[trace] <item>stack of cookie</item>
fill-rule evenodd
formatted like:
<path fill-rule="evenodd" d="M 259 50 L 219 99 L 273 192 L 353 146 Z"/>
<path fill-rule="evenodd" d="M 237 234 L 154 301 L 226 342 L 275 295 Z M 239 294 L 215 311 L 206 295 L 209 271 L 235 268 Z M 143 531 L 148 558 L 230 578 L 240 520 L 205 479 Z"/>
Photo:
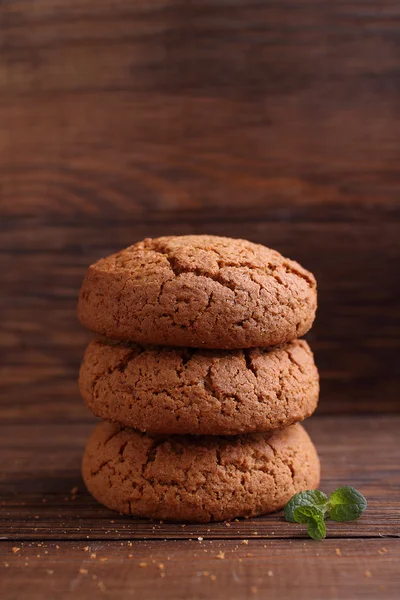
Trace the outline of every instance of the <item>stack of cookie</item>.
<path fill-rule="evenodd" d="M 82 285 L 78 310 L 81 323 L 98 335 L 86 350 L 80 373 L 80 387 L 83 399 L 92 412 L 103 419 L 88 441 L 83 461 L 83 476 L 88 489 L 99 502 L 122 513 L 168 520 L 203 522 L 264 514 L 282 508 L 294 493 L 318 487 L 320 470 L 316 449 L 299 422 L 312 414 L 317 405 L 319 389 L 318 374 L 309 345 L 299 338 L 312 326 L 316 308 L 316 279 L 300 265 L 263 246 L 244 241 L 212 236 L 183 236 L 144 240 L 91 266 Z"/>

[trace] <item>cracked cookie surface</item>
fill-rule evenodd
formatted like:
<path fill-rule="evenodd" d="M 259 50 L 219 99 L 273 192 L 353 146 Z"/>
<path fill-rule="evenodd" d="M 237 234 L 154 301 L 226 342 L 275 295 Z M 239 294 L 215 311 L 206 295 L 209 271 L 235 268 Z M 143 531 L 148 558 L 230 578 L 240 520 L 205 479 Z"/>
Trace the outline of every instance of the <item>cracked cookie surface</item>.
<path fill-rule="evenodd" d="M 247 517 L 260 515 L 281 509 L 294 494 L 301 491 L 318 487 L 320 475 L 319 459 L 314 446 L 300 423 L 272 433 L 225 437 L 152 436 L 112 424 L 103 422 L 97 426 L 89 440 L 84 454 L 82 470 L 84 481 L 89 491 L 99 502 L 112 509 L 125 514 L 164 520 L 201 522 L 227 520 L 242 516 Z"/>
<path fill-rule="evenodd" d="M 108 337 L 148 344 L 228 349 L 272 346 L 300 337 L 309 330 L 314 320 L 317 302 L 315 277 L 297 263 L 266 247 L 243 240 L 204 235 L 147 239 L 106 258 L 100 260 L 89 268 L 81 288 L 77 314 L 83 325 L 93 331 Z"/>
<path fill-rule="evenodd" d="M 181 348 L 141 346 L 134 344 L 118 344 L 105 340 L 93 340 L 86 350 L 80 373 L 80 390 L 85 403 L 96 416 L 149 433 L 229 435 L 278 429 L 309 417 L 316 408 L 319 390 L 318 374 L 310 348 L 304 340 L 297 340 L 269 349 L 253 349 L 228 351 Z"/>

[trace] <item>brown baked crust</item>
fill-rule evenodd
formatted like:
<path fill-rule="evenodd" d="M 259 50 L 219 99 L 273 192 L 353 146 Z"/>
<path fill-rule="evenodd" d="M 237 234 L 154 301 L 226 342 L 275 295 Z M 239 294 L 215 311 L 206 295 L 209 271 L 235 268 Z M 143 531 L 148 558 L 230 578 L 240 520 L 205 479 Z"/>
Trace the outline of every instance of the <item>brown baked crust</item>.
<path fill-rule="evenodd" d="M 148 344 L 229 349 L 255 347 L 266 347 L 282 343 L 301 336 L 312 326 L 316 309 L 316 285 L 314 276 L 295 262 L 266 247 L 243 240 L 204 235 L 198 236 L 164 237 L 145 240 L 97 262 L 90 267 L 83 282 L 79 298 L 78 315 L 81 322 L 88 329 L 108 337 Z"/>
<path fill-rule="evenodd" d="M 253 434 L 228 438 L 220 437 L 154 437 L 102 421 L 96 428 L 88 442 L 84 456 L 82 470 L 84 480 L 89 491 L 97 500 L 108 507 L 121 513 L 164 520 L 201 522 L 227 520 L 242 516 L 247 517 L 260 515 L 281 509 L 296 492 L 318 487 L 320 476 L 319 460 L 315 448 L 303 427 L 297 424 L 271 434 Z"/>
<path fill-rule="evenodd" d="M 80 390 L 85 403 L 94 414 L 106 420 L 151 433 L 172 434 L 234 435 L 243 433 L 268 431 L 284 427 L 309 417 L 316 408 L 319 390 L 318 372 L 310 348 L 304 340 L 296 340 L 272 349 L 252 349 L 228 351 L 163 347 L 141 347 L 135 344 L 116 344 L 95 339 L 87 347 L 80 372 Z"/>

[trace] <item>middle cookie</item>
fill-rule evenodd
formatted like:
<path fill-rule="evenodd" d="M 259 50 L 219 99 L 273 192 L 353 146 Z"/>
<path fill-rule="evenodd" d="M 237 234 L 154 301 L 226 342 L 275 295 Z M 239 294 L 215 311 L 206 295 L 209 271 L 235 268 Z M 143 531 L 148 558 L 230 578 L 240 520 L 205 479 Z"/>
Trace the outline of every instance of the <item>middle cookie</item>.
<path fill-rule="evenodd" d="M 311 350 L 305 340 L 296 340 L 274 348 L 225 351 L 149 346 L 145 347 L 96 339 L 90 343 L 86 350 L 80 372 L 79 384 L 83 399 L 92 412 L 106 421 L 117 422 L 144 432 L 168 434 L 231 435 L 254 432 L 264 432 L 282 428 L 309 417 L 316 408 L 319 391 L 319 378 Z"/>

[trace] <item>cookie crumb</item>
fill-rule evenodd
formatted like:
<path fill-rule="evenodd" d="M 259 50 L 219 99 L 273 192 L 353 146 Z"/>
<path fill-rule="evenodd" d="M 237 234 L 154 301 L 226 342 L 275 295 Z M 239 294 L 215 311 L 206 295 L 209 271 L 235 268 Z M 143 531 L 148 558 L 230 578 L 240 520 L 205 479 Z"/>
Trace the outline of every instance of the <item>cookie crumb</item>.
<path fill-rule="evenodd" d="M 252 594 L 257 594 L 258 590 L 259 589 L 255 586 L 252 586 L 250 589 Z"/>
<path fill-rule="evenodd" d="M 54 574 L 54 570 L 48 569 L 46 571 L 48 575 L 50 575 Z"/>
<path fill-rule="evenodd" d="M 338 556 L 342 556 L 342 554 L 340 548 L 336 548 L 335 551 L 336 555 Z"/>
<path fill-rule="evenodd" d="M 204 576 L 208 577 L 209 575 L 209 571 L 204 571 L 203 574 Z"/>
<path fill-rule="evenodd" d="M 271 576 L 269 577 L 273 576 L 273 572 L 274 571 L 270 570 L 267 572 L 268 576 Z"/>
<path fill-rule="evenodd" d="M 253 557 L 253 553 L 247 553 L 246 556 L 249 557 Z"/>
<path fill-rule="evenodd" d="M 127 544 L 129 547 L 133 547 L 131 546 L 133 545 L 131 541 L 128 541 Z"/>
<path fill-rule="evenodd" d="M 372 575 L 371 571 L 367 570 L 365 572 L 365 576 L 368 578 L 372 577 Z"/>
<path fill-rule="evenodd" d="M 86 552 L 89 550 L 89 546 L 86 546 L 82 549 Z"/>
<path fill-rule="evenodd" d="M 4 567 L 7 567 L 5 568 L 9 567 L 9 563 L 5 562 L 4 563 Z"/>
<path fill-rule="evenodd" d="M 231 523 L 229 522 L 225 522 L 225 526 L 228 527 L 232 526 L 231 525 Z"/>
<path fill-rule="evenodd" d="M 165 568 L 165 567 L 163 563 L 159 563 L 158 566 L 158 567 L 160 570 L 164 570 Z"/>
<path fill-rule="evenodd" d="M 140 562 L 139 565 L 139 567 L 144 568 L 148 567 L 147 566 L 147 562 Z"/>
<path fill-rule="evenodd" d="M 88 572 L 88 570 L 84 568 L 80 568 L 79 571 L 79 573 L 83 574 L 87 574 Z"/>
<path fill-rule="evenodd" d="M 199 540 L 197 541 L 201 541 L 199 542 L 203 541 L 203 539 L 205 538 L 201 537 L 196 538 Z"/>
<path fill-rule="evenodd" d="M 70 494 L 72 495 L 76 495 L 78 491 L 78 487 L 76 486 L 75 486 L 71 489 Z"/>
<path fill-rule="evenodd" d="M 130 559 L 134 558 L 133 557 L 133 554 L 129 554 L 128 557 Z"/>
<path fill-rule="evenodd" d="M 98 560 L 101 562 L 105 562 L 109 559 L 106 557 L 102 557 Z"/>
<path fill-rule="evenodd" d="M 225 559 L 225 552 L 220 551 L 216 556 L 215 558 L 220 559 Z"/>
<path fill-rule="evenodd" d="M 251 534 L 255 535 L 258 535 L 258 531 L 255 531 Z"/>
<path fill-rule="evenodd" d="M 210 574 L 210 580 L 212 581 L 216 581 L 216 575 L 212 574 L 211 576 Z"/>
<path fill-rule="evenodd" d="M 96 557 L 96 553 L 91 553 L 90 556 L 91 559 L 95 559 Z"/>
<path fill-rule="evenodd" d="M 20 551 L 20 547 L 13 547 L 12 550 L 13 553 L 15 554 L 19 552 Z"/>
<path fill-rule="evenodd" d="M 383 554 L 387 553 L 388 551 L 389 550 L 385 547 L 384 547 L 380 549 L 379 548 L 378 553 L 382 555 Z"/>
<path fill-rule="evenodd" d="M 247 539 L 243 539 L 241 542 L 242 545 L 248 545 L 249 541 Z"/>
<path fill-rule="evenodd" d="M 98 582 L 98 586 L 101 591 L 104 592 L 106 591 L 106 588 L 104 584 L 100 579 Z"/>

